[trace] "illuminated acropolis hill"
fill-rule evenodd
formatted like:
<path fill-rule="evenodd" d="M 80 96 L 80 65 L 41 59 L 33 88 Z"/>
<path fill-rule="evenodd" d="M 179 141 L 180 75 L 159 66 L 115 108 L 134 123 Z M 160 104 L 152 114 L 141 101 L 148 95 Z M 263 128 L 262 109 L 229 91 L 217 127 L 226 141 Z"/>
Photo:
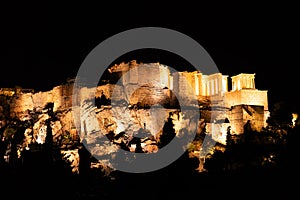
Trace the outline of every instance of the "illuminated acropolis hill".
<path fill-rule="evenodd" d="M 255 74 L 246 74 L 244 73 L 231 77 L 232 85 L 232 90 L 228 92 L 228 76 L 218 73 L 207 75 L 198 72 L 190 72 L 184 71 L 171 73 L 169 67 L 158 63 L 139 64 L 134 61 L 127 63 L 123 63 L 113 66 L 108 70 L 110 74 L 120 79 L 117 83 L 107 83 L 100 85 L 96 88 L 88 88 L 84 87 L 79 91 L 82 97 L 87 97 L 91 98 L 103 95 L 108 99 L 115 98 L 115 100 L 126 100 L 130 105 L 151 106 L 156 104 L 167 105 L 175 105 L 174 99 L 179 98 L 188 98 L 192 95 L 197 96 L 199 101 L 204 98 L 211 99 L 211 107 L 216 106 L 220 108 L 214 112 L 208 108 L 200 108 L 201 118 L 205 118 L 208 127 L 215 126 L 214 138 L 223 143 L 226 137 L 226 130 L 229 125 L 233 134 L 243 134 L 243 126 L 249 119 L 253 129 L 259 131 L 266 125 L 266 120 L 268 116 L 268 102 L 267 91 L 262 91 L 255 88 Z M 0 118 L 6 111 L 5 115 L 16 116 L 20 118 L 26 116 L 26 112 L 41 109 L 49 102 L 54 103 L 54 111 L 61 109 L 68 109 L 72 107 L 73 87 L 74 79 L 70 79 L 65 83 L 45 92 L 35 92 L 32 90 L 4 88 L 0 89 Z M 215 100 L 222 103 L 212 103 Z M 213 114 L 206 114 L 210 112 Z"/>

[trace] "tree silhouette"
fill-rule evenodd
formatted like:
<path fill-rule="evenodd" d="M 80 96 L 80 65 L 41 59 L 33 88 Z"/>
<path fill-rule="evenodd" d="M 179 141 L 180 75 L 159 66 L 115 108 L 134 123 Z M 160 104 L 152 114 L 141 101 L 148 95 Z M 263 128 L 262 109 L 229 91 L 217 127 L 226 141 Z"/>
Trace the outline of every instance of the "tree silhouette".
<path fill-rule="evenodd" d="M 268 125 L 277 127 L 280 126 L 282 126 L 281 127 L 291 123 L 291 118 L 292 120 L 291 112 L 292 114 L 293 110 L 290 104 L 286 101 L 279 101 L 275 103 L 274 102 L 273 108 L 270 114 L 270 116 L 267 120 Z"/>
<path fill-rule="evenodd" d="M 227 127 L 226 138 L 226 145 L 229 146 L 233 144 L 234 143 L 231 132 L 231 126 L 229 126 Z"/>
<path fill-rule="evenodd" d="M 215 150 L 213 154 L 206 158 L 204 165 L 204 168 L 211 174 L 219 174 L 224 171 L 225 163 L 225 157 L 223 152 L 219 150 Z"/>
<path fill-rule="evenodd" d="M 230 170 L 232 167 L 232 158 L 234 151 L 233 153 L 234 149 L 234 142 L 232 138 L 231 129 L 230 125 L 227 129 L 226 140 L 226 148 L 224 154 L 225 164 L 225 168 L 226 170 Z"/>
<path fill-rule="evenodd" d="M 158 148 L 162 148 L 170 142 L 176 135 L 173 122 L 172 119 L 172 113 L 169 113 L 169 116 L 167 120 L 164 125 L 162 132 L 162 133 L 159 138 L 158 144 Z"/>
<path fill-rule="evenodd" d="M 51 124 L 52 119 L 53 121 L 54 114 L 53 110 L 54 106 L 54 103 L 49 103 L 43 108 L 46 109 L 47 109 L 47 113 L 49 116 L 49 118 L 45 121 L 46 125 L 46 133 L 45 144 L 46 152 L 48 156 L 48 160 L 50 165 L 54 164 L 54 155 L 53 142 L 53 138 Z"/>
<path fill-rule="evenodd" d="M 5 129 L 5 127 L 2 127 L 0 130 L 0 167 L 2 167 L 3 166 L 5 162 L 4 161 L 4 156 L 7 148 L 8 142 L 6 138 L 5 138 L 3 134 Z"/>
<path fill-rule="evenodd" d="M 87 176 L 89 172 L 90 168 L 91 160 L 91 154 L 87 149 L 87 143 L 85 139 L 83 139 L 78 151 L 80 160 L 79 161 L 79 174 L 82 176 Z"/>

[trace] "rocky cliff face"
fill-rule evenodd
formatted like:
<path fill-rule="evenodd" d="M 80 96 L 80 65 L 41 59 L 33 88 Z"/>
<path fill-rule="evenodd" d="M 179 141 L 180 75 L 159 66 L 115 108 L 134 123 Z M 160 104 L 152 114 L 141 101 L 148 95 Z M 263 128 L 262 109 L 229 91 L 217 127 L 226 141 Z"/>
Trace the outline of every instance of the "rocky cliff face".
<path fill-rule="evenodd" d="M 114 166 L 110 166 L 110 161 L 120 149 L 125 149 L 131 152 L 137 152 L 137 145 L 134 139 L 139 138 L 143 152 L 154 153 L 159 150 L 158 144 L 163 133 L 164 126 L 170 116 L 172 119 L 175 133 L 179 136 L 184 123 L 186 123 L 178 109 L 169 109 L 157 104 L 151 107 L 139 108 L 137 104 L 131 105 L 127 103 L 114 105 L 113 106 L 108 104 L 113 89 L 119 86 L 113 86 L 108 84 L 93 88 L 81 88 L 81 98 L 91 102 L 82 102 L 82 109 L 80 113 L 81 123 L 76 126 L 74 115 L 74 107 L 70 106 L 71 96 L 63 96 L 62 86 L 56 87 L 51 91 L 35 93 L 16 94 L 11 96 L 1 95 L 0 97 L 1 107 L 0 105 L 1 145 L 2 149 L 1 156 L 2 162 L 11 163 L 19 162 L 24 158 L 21 156 L 27 152 L 32 152 L 41 150 L 36 146 L 44 146 L 50 141 L 55 148 L 59 150 L 65 162 L 70 162 L 73 173 L 79 173 L 79 155 L 78 151 L 82 146 L 83 139 L 86 145 L 92 155 L 100 159 L 96 162 L 91 163 L 90 167 L 106 168 L 105 172 L 112 170 Z M 95 98 L 99 97 L 101 101 L 95 101 L 97 105 L 90 104 Z M 10 143 L 17 143 L 16 148 L 12 149 Z M 20 139 L 16 141 L 15 135 L 19 135 Z"/>

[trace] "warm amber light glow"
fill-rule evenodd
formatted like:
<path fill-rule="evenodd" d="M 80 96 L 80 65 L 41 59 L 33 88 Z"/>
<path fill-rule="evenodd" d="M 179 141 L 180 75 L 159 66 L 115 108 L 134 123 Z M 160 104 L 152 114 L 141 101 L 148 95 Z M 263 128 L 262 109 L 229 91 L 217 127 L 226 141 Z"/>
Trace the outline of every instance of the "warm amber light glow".
<path fill-rule="evenodd" d="M 33 90 L 17 88 L 0 88 L 0 94 L 9 105 L 9 115 L 16 117 L 24 121 L 30 120 L 31 114 L 37 114 L 33 126 L 27 129 L 24 134 L 26 142 L 22 148 L 31 151 L 35 149 L 29 145 L 33 143 L 42 144 L 46 143 L 47 130 L 46 121 L 50 119 L 53 139 L 58 142 L 60 137 L 69 142 L 76 136 L 90 144 L 91 154 L 99 156 L 108 155 L 113 158 L 121 145 L 125 145 L 132 152 L 137 151 L 137 145 L 129 142 L 137 134 L 145 134 L 139 148 L 148 153 L 154 153 L 158 151 L 158 143 L 168 117 L 171 117 L 172 127 L 177 137 L 181 137 L 192 132 L 197 124 L 189 114 L 182 113 L 179 108 L 186 105 L 191 105 L 199 108 L 200 116 L 197 132 L 200 133 L 205 127 L 205 134 L 209 135 L 213 140 L 226 146 L 227 131 L 230 125 L 231 134 L 236 135 L 243 134 L 245 122 L 249 120 L 253 130 L 258 131 L 262 130 L 269 115 L 267 91 L 256 89 L 254 80 L 255 74 L 240 74 L 232 77 L 232 90 L 228 92 L 228 76 L 221 73 L 216 73 L 207 75 L 197 71 L 189 72 L 183 71 L 171 73 L 168 67 L 159 63 L 139 64 L 133 61 L 129 63 L 123 63 L 114 66 L 108 70 L 114 77 L 119 78 L 117 83 L 110 83 L 108 79 L 102 84 L 93 88 L 89 87 L 81 87 L 77 92 L 81 94 L 75 101 L 82 103 L 79 111 L 80 121 L 78 131 L 75 126 L 72 110 L 76 110 L 72 103 L 73 97 L 73 80 L 45 92 L 33 92 Z M 73 172 L 77 172 L 78 152 L 67 150 L 69 143 L 63 145 L 65 159 L 71 159 Z M 58 114 L 54 121 L 45 107 L 49 102 L 53 103 L 53 112 Z M 106 133 L 110 135 L 113 146 L 109 142 L 101 144 L 98 143 Z M 194 146 L 192 153 L 199 156 L 201 144 Z M 292 112 L 292 126 L 296 125 L 298 114 Z M 94 105 L 91 101 L 95 98 L 106 99 L 100 101 L 99 105 Z M 5 127 L 7 120 L 0 118 L 0 127 Z M 198 102 L 191 104 L 189 100 L 195 98 Z M 0 104 L 0 114 L 5 110 Z M 182 105 L 178 105 L 178 99 L 182 100 Z M 122 132 L 123 136 L 115 137 Z M 18 150 L 18 157 L 22 152 Z"/>
<path fill-rule="evenodd" d="M 292 126 L 294 127 L 296 125 L 296 121 L 298 118 L 298 114 L 296 113 L 292 113 Z"/>

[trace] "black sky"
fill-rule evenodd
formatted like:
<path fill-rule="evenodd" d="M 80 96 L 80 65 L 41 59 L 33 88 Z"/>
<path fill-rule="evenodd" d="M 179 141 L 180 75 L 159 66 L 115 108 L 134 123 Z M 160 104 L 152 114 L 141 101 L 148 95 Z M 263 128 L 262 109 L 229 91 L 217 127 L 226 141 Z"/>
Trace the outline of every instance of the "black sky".
<path fill-rule="evenodd" d="M 132 28 L 151 26 L 170 28 L 181 32 L 191 37 L 201 44 L 211 56 L 217 65 L 220 72 L 231 76 L 240 73 L 256 73 L 256 85 L 258 89 L 268 90 L 270 98 L 274 100 L 287 99 L 296 99 L 298 88 L 298 69 L 296 31 L 299 23 L 297 17 L 297 6 L 286 2 L 254 3 L 250 2 L 244 3 L 206 3 L 198 2 L 194 4 L 174 1 L 163 5 L 154 1 L 144 1 L 139 4 L 127 5 L 118 3 L 106 4 L 77 4 L 53 5 L 49 3 L 40 4 L 8 5 L 1 6 L 1 34 L 0 57 L 1 62 L 0 87 L 9 87 L 20 86 L 37 90 L 48 90 L 70 78 L 75 77 L 78 69 L 85 58 L 92 49 L 104 40 L 113 35 Z M 169 61 L 171 65 L 179 65 L 183 64 L 162 55 L 148 54 L 139 54 L 136 59 L 140 61 L 151 60 L 160 62 L 164 59 Z M 291 89 L 294 93 L 290 94 Z"/>

